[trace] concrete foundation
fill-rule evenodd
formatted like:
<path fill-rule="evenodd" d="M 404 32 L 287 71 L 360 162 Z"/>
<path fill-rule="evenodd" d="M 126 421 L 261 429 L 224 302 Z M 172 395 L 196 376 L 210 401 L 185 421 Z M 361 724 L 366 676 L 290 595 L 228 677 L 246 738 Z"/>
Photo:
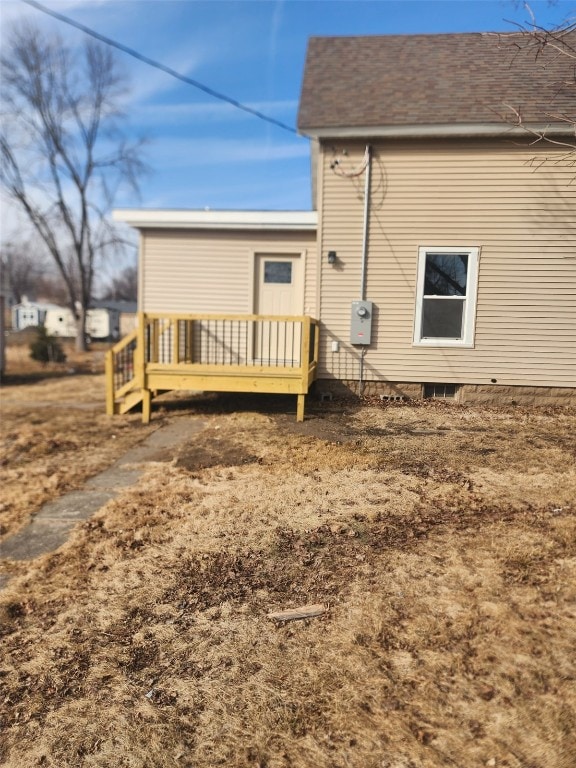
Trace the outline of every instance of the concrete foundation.
<path fill-rule="evenodd" d="M 555 387 L 521 386 L 486 384 L 456 384 L 454 396 L 444 398 L 459 403 L 505 405 L 576 405 L 576 387 Z M 323 379 L 316 382 L 316 390 L 320 397 L 326 398 L 328 394 L 339 396 L 361 395 L 368 397 L 380 396 L 384 399 L 396 400 L 405 399 L 422 399 L 424 395 L 424 383 L 404 382 L 370 381 L 364 382 L 361 393 L 358 380 L 331 380 Z M 444 399 L 437 395 L 435 399 Z M 442 390 L 440 385 L 437 389 Z"/>

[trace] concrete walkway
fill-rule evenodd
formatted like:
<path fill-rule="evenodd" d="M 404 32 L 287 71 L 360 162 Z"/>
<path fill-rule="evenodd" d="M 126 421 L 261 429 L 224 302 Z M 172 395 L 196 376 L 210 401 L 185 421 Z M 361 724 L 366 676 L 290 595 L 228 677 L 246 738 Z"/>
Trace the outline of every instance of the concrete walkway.
<path fill-rule="evenodd" d="M 204 429 L 204 422 L 199 419 L 183 417 L 153 432 L 140 444 L 130 450 L 106 470 L 91 478 L 82 490 L 71 492 L 43 506 L 26 527 L 0 544 L 0 557 L 18 561 L 28 560 L 53 551 L 66 542 L 73 527 L 79 522 L 89 518 L 121 490 L 136 483 L 145 468 L 134 466 L 148 461 L 170 461 L 173 456 L 173 449 Z M 4 585 L 0 575 L 0 587 Z"/>

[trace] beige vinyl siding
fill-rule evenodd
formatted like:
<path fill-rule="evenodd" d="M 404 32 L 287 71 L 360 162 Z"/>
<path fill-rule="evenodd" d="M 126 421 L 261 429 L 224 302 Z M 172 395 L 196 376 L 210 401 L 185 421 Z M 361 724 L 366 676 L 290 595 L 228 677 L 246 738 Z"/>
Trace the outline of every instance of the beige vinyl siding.
<path fill-rule="evenodd" d="M 140 307 L 148 312 L 216 313 L 220 312 L 249 314 L 253 312 L 254 278 L 254 259 L 256 253 L 283 254 L 300 254 L 304 262 L 304 313 L 316 317 L 316 232 L 259 232 L 156 229 L 143 231 L 141 245 L 141 284 Z"/>
<path fill-rule="evenodd" d="M 530 146 L 502 140 L 446 142 L 374 142 L 366 298 L 376 303 L 372 342 L 364 357 L 365 379 L 411 382 L 491 383 L 550 386 L 576 386 L 576 168 L 560 160 L 561 153 L 551 145 Z M 344 142 L 324 152 L 319 159 L 320 186 L 321 318 L 323 327 L 320 377 L 358 379 L 360 349 L 349 346 L 350 302 L 360 297 L 364 175 L 344 179 L 330 168 L 335 156 L 341 159 L 337 169 L 344 172 L 360 166 L 365 144 Z M 478 294 L 474 348 L 413 346 L 418 249 L 422 247 L 480 247 Z M 326 251 L 337 250 L 339 262 L 335 268 L 326 264 Z M 340 340 L 340 352 L 331 352 L 331 340 Z M 545 155 L 555 157 L 555 162 L 541 163 Z"/>

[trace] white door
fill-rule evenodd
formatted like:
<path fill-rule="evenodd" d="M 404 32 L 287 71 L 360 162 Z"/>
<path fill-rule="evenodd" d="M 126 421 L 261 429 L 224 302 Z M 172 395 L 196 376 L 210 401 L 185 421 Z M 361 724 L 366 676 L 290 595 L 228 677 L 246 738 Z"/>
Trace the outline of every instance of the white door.
<path fill-rule="evenodd" d="M 257 254 L 255 269 L 255 314 L 270 316 L 286 316 L 302 315 L 303 309 L 302 261 L 300 255 L 270 254 Z M 299 365 L 301 337 L 301 324 L 284 320 L 274 321 L 262 321 L 257 324 L 254 342 L 254 358 L 266 365 Z"/>

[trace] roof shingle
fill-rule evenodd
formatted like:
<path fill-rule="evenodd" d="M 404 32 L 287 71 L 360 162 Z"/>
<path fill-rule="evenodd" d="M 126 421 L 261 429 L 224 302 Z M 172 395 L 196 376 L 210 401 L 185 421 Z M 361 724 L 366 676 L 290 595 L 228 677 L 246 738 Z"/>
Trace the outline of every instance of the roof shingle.
<path fill-rule="evenodd" d="M 466 33 L 431 35 L 311 38 L 309 42 L 299 110 L 298 127 L 304 131 L 324 131 L 331 128 L 368 128 L 373 127 L 498 124 L 514 118 L 514 110 L 518 110 L 524 122 L 547 123 L 551 112 L 575 115 L 576 89 L 574 85 L 574 60 L 548 47 L 538 57 L 533 47 L 524 47 L 526 39 L 518 33 L 499 34 Z M 576 33 L 570 32 L 568 40 L 576 46 Z"/>

